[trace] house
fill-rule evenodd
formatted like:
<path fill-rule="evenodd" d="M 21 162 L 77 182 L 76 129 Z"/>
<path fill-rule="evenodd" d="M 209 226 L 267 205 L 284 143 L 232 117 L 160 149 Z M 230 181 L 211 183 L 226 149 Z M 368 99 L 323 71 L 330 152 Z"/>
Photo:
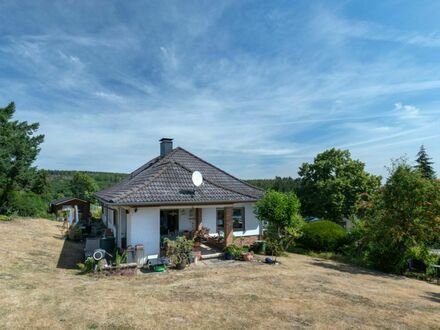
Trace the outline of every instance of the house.
<path fill-rule="evenodd" d="M 86 220 L 90 218 L 90 202 L 78 198 L 72 197 L 65 197 L 55 200 L 51 201 L 49 204 L 50 208 L 50 212 L 57 215 L 61 212 L 65 212 L 68 220 L 70 223 L 79 221 L 80 220 Z"/>
<path fill-rule="evenodd" d="M 236 236 L 236 243 L 250 244 L 259 238 L 261 227 L 253 211 L 255 202 L 263 197 L 264 191 L 248 184 L 229 174 L 180 147 L 173 148 L 173 139 L 164 138 L 160 139 L 160 155 L 134 171 L 119 183 L 105 190 L 95 193 L 95 197 L 101 202 L 103 209 L 103 221 L 114 233 L 117 245 L 122 248 L 143 244 L 145 254 L 160 254 L 161 237 L 193 232 L 204 227 L 209 230 L 209 237 L 213 239 L 223 237 L 220 241 L 223 246 L 232 244 Z M 203 175 L 203 183 L 197 188 L 192 181 L 192 175 L 196 170 Z"/>

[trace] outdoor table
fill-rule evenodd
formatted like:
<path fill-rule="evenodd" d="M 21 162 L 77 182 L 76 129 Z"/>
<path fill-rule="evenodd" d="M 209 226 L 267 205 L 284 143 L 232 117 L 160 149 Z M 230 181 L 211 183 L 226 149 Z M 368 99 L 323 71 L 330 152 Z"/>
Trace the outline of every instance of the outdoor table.
<path fill-rule="evenodd" d="M 437 274 L 437 284 L 440 284 L 440 265 L 434 264 L 435 265 L 430 265 L 434 268 L 436 268 Z"/>

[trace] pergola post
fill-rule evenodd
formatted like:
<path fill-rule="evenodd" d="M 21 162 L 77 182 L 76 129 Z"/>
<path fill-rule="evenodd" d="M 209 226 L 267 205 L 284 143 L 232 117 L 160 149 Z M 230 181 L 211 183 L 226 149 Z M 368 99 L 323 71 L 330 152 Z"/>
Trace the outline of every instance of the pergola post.
<path fill-rule="evenodd" d="M 233 208 L 229 206 L 224 208 L 224 235 L 225 233 L 224 241 L 224 245 L 227 246 L 233 244 L 233 217 L 232 219 L 233 212 Z"/>
<path fill-rule="evenodd" d="M 196 229 L 196 231 L 200 231 L 202 228 L 202 208 L 196 208 L 195 211 Z"/>

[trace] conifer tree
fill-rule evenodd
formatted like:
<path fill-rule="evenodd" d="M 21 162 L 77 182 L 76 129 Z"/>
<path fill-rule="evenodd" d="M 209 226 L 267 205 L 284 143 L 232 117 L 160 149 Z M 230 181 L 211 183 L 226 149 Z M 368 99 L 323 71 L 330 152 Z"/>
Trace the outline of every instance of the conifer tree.
<path fill-rule="evenodd" d="M 420 148 L 419 152 L 417 153 L 417 157 L 416 161 L 417 165 L 414 167 L 418 170 L 419 170 L 423 177 L 427 179 L 435 179 L 436 175 L 432 165 L 434 164 L 431 160 L 426 151 L 424 146 L 422 145 Z"/>

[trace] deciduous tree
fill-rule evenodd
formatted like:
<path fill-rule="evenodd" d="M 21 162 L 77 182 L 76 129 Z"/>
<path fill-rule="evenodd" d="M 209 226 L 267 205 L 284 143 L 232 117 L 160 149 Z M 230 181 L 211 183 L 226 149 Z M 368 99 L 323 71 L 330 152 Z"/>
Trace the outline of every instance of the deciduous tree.
<path fill-rule="evenodd" d="M 433 242 L 438 240 L 440 235 L 440 185 L 438 181 L 427 179 L 418 171 L 414 169 L 403 160 L 395 163 L 391 169 L 391 174 L 381 192 L 380 197 L 376 199 L 372 213 L 365 218 L 366 233 L 369 244 L 367 254 L 373 265 L 386 271 L 403 272 L 406 268 L 406 259 L 411 256 L 407 255 L 415 249 L 424 249 Z"/>
<path fill-rule="evenodd" d="M 70 187 L 73 195 L 78 198 L 90 201 L 94 200 L 93 199 L 93 193 L 99 190 L 98 184 L 96 182 L 92 177 L 85 173 L 80 172 L 76 172 L 73 177 L 70 183 Z"/>
<path fill-rule="evenodd" d="M 298 192 L 298 196 L 301 200 L 302 212 L 303 216 L 314 216 L 339 222 L 345 217 L 347 218 L 354 214 L 356 209 L 356 203 L 362 194 L 366 194 L 370 195 L 376 193 L 380 186 L 381 177 L 372 175 L 366 172 L 364 163 L 358 160 L 352 160 L 349 150 L 339 150 L 333 148 L 317 155 L 312 163 L 305 163 L 300 167 L 299 172 L 300 186 Z"/>
<path fill-rule="evenodd" d="M 294 193 L 283 193 L 270 190 L 266 193 L 264 197 L 256 203 L 255 214 L 260 221 L 266 221 L 268 224 L 267 229 L 267 233 L 272 240 L 274 239 L 279 241 L 284 250 L 287 250 L 294 240 L 300 236 L 301 232 L 301 228 L 304 223 L 299 213 L 300 207 L 300 203 L 297 197 Z"/>

